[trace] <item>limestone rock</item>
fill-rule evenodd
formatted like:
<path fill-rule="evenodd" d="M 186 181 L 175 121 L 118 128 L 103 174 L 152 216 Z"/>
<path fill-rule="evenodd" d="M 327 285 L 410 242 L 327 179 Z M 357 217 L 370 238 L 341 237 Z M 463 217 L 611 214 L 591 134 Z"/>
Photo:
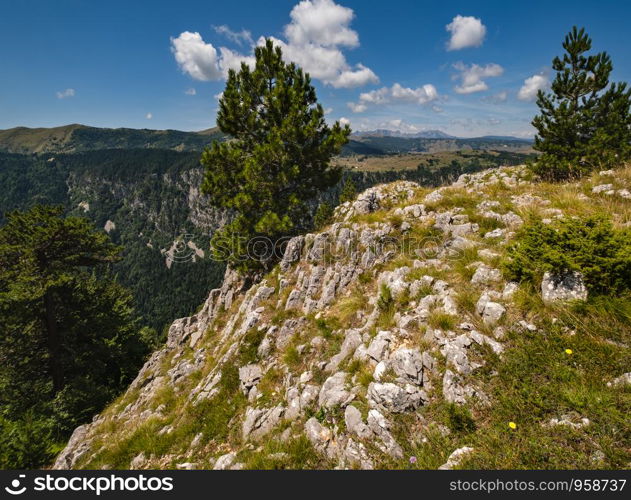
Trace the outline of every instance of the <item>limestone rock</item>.
<path fill-rule="evenodd" d="M 370 470 L 374 469 L 374 464 L 369 455 L 365 445 L 360 442 L 355 442 L 351 437 L 347 442 L 344 452 L 344 457 L 352 466 L 358 466 L 363 470 Z"/>
<path fill-rule="evenodd" d="M 239 368 L 239 373 L 240 385 L 243 392 L 247 396 L 251 389 L 257 385 L 260 380 L 262 376 L 262 371 L 260 366 L 256 364 L 251 364 Z"/>
<path fill-rule="evenodd" d="M 305 434 L 314 447 L 318 452 L 327 456 L 328 458 L 333 459 L 336 457 L 337 448 L 336 444 L 332 442 L 334 436 L 332 431 L 328 428 L 322 425 L 315 417 L 311 417 L 305 424 Z"/>
<path fill-rule="evenodd" d="M 392 339 L 392 334 L 388 331 L 380 331 L 372 341 L 368 347 L 367 352 L 368 356 L 377 362 L 382 360 L 387 357 Z"/>
<path fill-rule="evenodd" d="M 392 368 L 397 375 L 406 381 L 418 385 L 422 385 L 423 381 L 423 359 L 420 351 L 416 349 L 401 348 L 395 351 L 394 351 L 389 360 Z"/>
<path fill-rule="evenodd" d="M 468 455 L 474 451 L 474 449 L 470 447 L 465 446 L 457 449 L 449 455 L 447 462 L 439 467 L 439 470 L 451 470 L 459 465 L 466 457 Z"/>
<path fill-rule="evenodd" d="M 86 439 L 90 425 L 91 424 L 85 424 L 76 428 L 71 436 L 69 441 L 65 448 L 57 457 L 54 464 L 54 469 L 69 469 L 73 468 L 77 461 L 89 451 L 89 443 Z"/>
<path fill-rule="evenodd" d="M 385 453 L 396 459 L 400 459 L 403 458 L 403 451 L 400 445 L 396 441 L 390 432 L 390 424 L 382 414 L 377 410 L 373 409 L 369 411 L 367 421 L 370 429 L 379 439 L 382 443 L 376 442 L 377 446 Z"/>
<path fill-rule="evenodd" d="M 349 432 L 356 435 L 360 439 L 368 439 L 372 437 L 372 433 L 370 429 L 363 421 L 360 411 L 355 407 L 351 405 L 348 405 L 345 410 L 345 415 L 344 415 L 346 427 Z"/>
<path fill-rule="evenodd" d="M 280 265 L 281 271 L 287 271 L 291 266 L 291 265 L 299 260 L 304 244 L 305 238 L 301 235 L 291 238 L 288 242 Z"/>
<path fill-rule="evenodd" d="M 608 387 L 622 387 L 627 385 L 631 385 L 631 372 L 627 372 L 620 376 L 607 383 Z"/>
<path fill-rule="evenodd" d="M 588 293 L 584 283 L 582 273 L 576 272 L 567 272 L 560 274 L 553 274 L 549 272 L 545 273 L 541 284 L 542 300 L 547 303 L 559 301 L 563 302 L 575 300 L 585 301 L 587 298 Z"/>
<path fill-rule="evenodd" d="M 417 409 L 425 402 L 429 400 L 425 392 L 414 385 L 406 384 L 403 388 L 393 383 L 379 383 L 371 382 L 368 388 L 367 396 L 370 408 L 378 408 L 391 413 L 401 413 Z"/>
<path fill-rule="evenodd" d="M 606 193 L 613 190 L 613 184 L 602 184 L 596 186 L 592 188 L 592 193 L 599 194 L 604 192 Z"/>
<path fill-rule="evenodd" d="M 497 269 L 481 264 L 476 270 L 473 276 L 472 275 L 471 283 L 476 284 L 481 284 L 485 285 L 500 281 L 501 279 L 501 272 Z"/>
<path fill-rule="evenodd" d="M 485 305 L 482 313 L 482 317 L 485 324 L 492 326 L 499 322 L 506 312 L 506 310 L 504 306 L 498 303 L 489 301 Z"/>
<path fill-rule="evenodd" d="M 230 452 L 219 457 L 216 461 L 214 467 L 213 465 L 213 470 L 228 470 L 234 463 L 236 459 L 236 453 Z"/>
<path fill-rule="evenodd" d="M 354 353 L 358 346 L 362 344 L 362 340 L 359 331 L 351 329 L 346 332 L 344 341 L 341 347 L 340 352 L 332 357 L 326 366 L 325 371 L 332 372 L 336 370 L 341 362 Z"/>
<path fill-rule="evenodd" d="M 344 372 L 339 372 L 329 377 L 324 383 L 320 391 L 318 400 L 320 407 L 331 408 L 338 406 L 344 406 L 350 402 L 354 397 L 354 395 L 345 389 L 346 378 L 347 374 Z"/>
<path fill-rule="evenodd" d="M 262 408 L 260 409 L 247 407 L 245 417 L 242 428 L 243 439 L 257 440 L 269 433 L 280 421 L 283 415 L 285 409 L 281 406 L 277 406 L 273 408 Z"/>

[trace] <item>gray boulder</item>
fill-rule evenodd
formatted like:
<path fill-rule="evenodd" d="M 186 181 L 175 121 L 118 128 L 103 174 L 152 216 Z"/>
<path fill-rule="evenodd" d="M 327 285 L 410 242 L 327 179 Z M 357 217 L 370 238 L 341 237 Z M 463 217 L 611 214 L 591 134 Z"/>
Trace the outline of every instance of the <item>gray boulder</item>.
<path fill-rule="evenodd" d="M 248 395 L 249 391 L 258 384 L 262 376 L 262 371 L 260 366 L 256 364 L 251 364 L 239 368 L 239 376 L 241 389 L 245 395 Z"/>
<path fill-rule="evenodd" d="M 422 386 L 423 380 L 423 359 L 420 351 L 416 349 L 400 348 L 394 352 L 390 358 L 390 365 L 396 374 L 407 382 Z"/>
<path fill-rule="evenodd" d="M 367 396 L 370 408 L 378 408 L 391 413 L 400 413 L 415 410 L 429 399 L 424 391 L 413 385 L 407 383 L 403 388 L 393 383 L 379 383 L 371 382 L 368 388 Z"/>
<path fill-rule="evenodd" d="M 495 302 L 490 301 L 485 304 L 482 314 L 482 316 L 484 323 L 491 326 L 496 324 L 503 317 L 506 312 L 505 306 Z"/>
<path fill-rule="evenodd" d="M 456 449 L 448 458 L 447 462 L 439 467 L 439 470 L 451 470 L 456 467 L 465 459 L 467 455 L 468 455 L 475 450 L 470 447 L 465 447 L 460 448 Z"/>
<path fill-rule="evenodd" d="M 320 391 L 318 402 L 321 407 L 330 408 L 337 406 L 344 406 L 350 402 L 355 396 L 345 389 L 346 373 L 344 372 L 337 372 L 325 381 Z"/>
<path fill-rule="evenodd" d="M 234 463 L 236 459 L 236 453 L 230 452 L 219 457 L 216 461 L 214 467 L 213 465 L 213 470 L 228 470 Z"/>
<path fill-rule="evenodd" d="M 403 451 L 400 445 L 396 441 L 390 432 L 390 425 L 386 418 L 378 411 L 374 409 L 369 411 L 367 420 L 370 430 L 378 437 L 381 442 L 377 441 L 375 444 L 385 453 L 396 459 L 400 459 L 403 458 Z"/>
<path fill-rule="evenodd" d="M 386 331 L 380 331 L 370 344 L 367 350 L 367 353 L 369 357 L 378 362 L 386 358 L 388 355 L 389 350 L 392 339 L 390 332 Z"/>
<path fill-rule="evenodd" d="M 319 453 L 326 455 L 329 459 L 334 459 L 337 454 L 337 445 L 334 441 L 334 436 L 332 431 L 327 427 L 321 425 L 315 417 L 311 417 L 305 424 L 305 433 L 310 442 Z"/>
<path fill-rule="evenodd" d="M 300 259 L 300 256 L 305 242 L 304 236 L 300 235 L 290 239 L 287 244 L 283 258 L 280 265 L 282 271 L 287 271 L 292 264 Z"/>
<path fill-rule="evenodd" d="M 575 271 L 556 274 L 545 272 L 541 285 L 542 298 L 544 302 L 549 303 L 558 301 L 563 302 L 578 300 L 583 301 L 587 299 L 588 293 L 584 283 L 582 274 Z"/>
<path fill-rule="evenodd" d="M 284 413 L 284 408 L 280 405 L 273 408 L 247 408 L 242 428 L 243 438 L 245 439 L 258 440 L 270 432 L 280 421 Z"/>
<path fill-rule="evenodd" d="M 338 354 L 334 355 L 326 366 L 325 371 L 332 372 L 336 370 L 342 361 L 354 353 L 357 348 L 362 342 L 361 336 L 358 330 L 351 329 L 346 332 L 344 341 Z"/>
<path fill-rule="evenodd" d="M 492 268 L 488 266 L 483 264 L 478 267 L 475 272 L 471 279 L 471 283 L 476 284 L 489 284 L 495 282 L 501 281 L 501 273 L 498 269 Z"/>
<path fill-rule="evenodd" d="M 347 430 L 361 439 L 368 439 L 372 437 L 372 433 L 370 429 L 363 421 L 360 411 L 355 406 L 350 405 L 345 408 L 345 422 Z"/>

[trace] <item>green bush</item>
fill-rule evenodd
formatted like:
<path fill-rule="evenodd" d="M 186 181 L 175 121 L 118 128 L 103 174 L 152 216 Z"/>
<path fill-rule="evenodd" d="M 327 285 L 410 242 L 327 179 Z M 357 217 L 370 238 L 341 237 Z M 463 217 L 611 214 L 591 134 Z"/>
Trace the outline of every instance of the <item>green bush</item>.
<path fill-rule="evenodd" d="M 380 290 L 380 294 L 378 298 L 377 305 L 379 309 L 382 313 L 386 313 L 391 311 L 394 306 L 394 300 L 390 288 L 386 285 L 382 283 Z"/>
<path fill-rule="evenodd" d="M 518 234 L 514 243 L 508 250 L 508 256 L 503 265 L 505 273 L 509 279 L 531 282 L 537 287 L 545 271 L 578 271 L 583 274 L 585 283 L 590 292 L 605 294 L 619 292 L 631 288 L 631 231 L 627 229 L 615 229 L 609 219 L 601 216 L 589 216 L 591 217 L 562 219 L 546 225 L 539 219 L 534 219 L 525 224 Z"/>
<path fill-rule="evenodd" d="M 54 437 L 54 426 L 50 420 L 44 419 L 32 412 L 28 412 L 17 420 L 10 420 L 0 416 L 0 469 L 25 469 L 37 468 L 44 464 L 49 463 L 53 457 Z"/>
<path fill-rule="evenodd" d="M 357 194 L 357 188 L 355 184 L 351 178 L 348 178 L 344 183 L 340 194 L 339 199 L 340 204 L 344 203 L 348 201 L 353 201 Z"/>
<path fill-rule="evenodd" d="M 323 202 L 318 205 L 318 207 L 314 216 L 314 225 L 315 229 L 321 229 L 329 223 L 334 213 L 334 209 L 331 204 L 327 202 Z"/>

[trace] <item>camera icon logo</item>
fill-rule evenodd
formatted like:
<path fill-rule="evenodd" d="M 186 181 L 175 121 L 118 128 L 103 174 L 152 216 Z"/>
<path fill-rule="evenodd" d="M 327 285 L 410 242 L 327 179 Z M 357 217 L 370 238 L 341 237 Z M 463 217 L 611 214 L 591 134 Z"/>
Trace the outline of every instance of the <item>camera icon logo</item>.
<path fill-rule="evenodd" d="M 24 487 L 20 488 L 21 483 L 19 479 L 23 479 L 26 477 L 24 474 L 20 474 L 18 479 L 13 479 L 11 482 L 11 486 L 9 486 L 5 487 L 5 491 L 10 494 L 13 495 L 19 495 L 23 494 L 26 490 L 28 488 Z"/>

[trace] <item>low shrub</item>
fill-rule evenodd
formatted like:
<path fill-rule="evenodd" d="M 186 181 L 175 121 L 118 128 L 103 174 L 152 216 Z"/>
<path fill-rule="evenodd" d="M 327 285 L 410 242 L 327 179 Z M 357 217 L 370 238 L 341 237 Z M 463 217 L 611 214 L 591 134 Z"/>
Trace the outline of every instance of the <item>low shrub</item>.
<path fill-rule="evenodd" d="M 631 288 L 631 231 L 627 229 L 616 229 L 610 220 L 600 215 L 581 218 L 564 218 L 545 225 L 540 219 L 535 218 L 526 223 L 519 232 L 512 246 L 508 247 L 507 258 L 503 264 L 504 271 L 508 279 L 530 282 L 537 286 L 545 272 L 578 271 L 583 274 L 586 286 L 592 292 L 604 294 L 612 294 Z"/>

